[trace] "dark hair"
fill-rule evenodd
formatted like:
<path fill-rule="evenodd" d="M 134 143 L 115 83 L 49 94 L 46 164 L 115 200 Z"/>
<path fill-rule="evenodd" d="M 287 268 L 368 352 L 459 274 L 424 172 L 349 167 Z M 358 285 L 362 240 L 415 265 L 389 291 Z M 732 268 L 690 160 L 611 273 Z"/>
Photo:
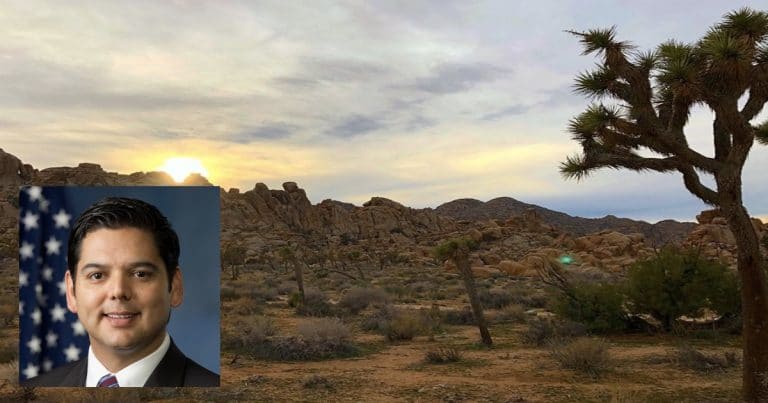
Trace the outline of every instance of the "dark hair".
<path fill-rule="evenodd" d="M 80 258 L 80 250 L 82 242 L 88 233 L 102 228 L 117 229 L 131 227 L 145 230 L 152 234 L 157 250 L 165 265 L 170 291 L 173 275 L 177 269 L 180 250 L 178 237 L 167 218 L 154 206 L 141 200 L 121 197 L 108 197 L 98 201 L 83 212 L 75 222 L 69 235 L 68 244 L 68 269 L 74 283 L 77 264 Z"/>

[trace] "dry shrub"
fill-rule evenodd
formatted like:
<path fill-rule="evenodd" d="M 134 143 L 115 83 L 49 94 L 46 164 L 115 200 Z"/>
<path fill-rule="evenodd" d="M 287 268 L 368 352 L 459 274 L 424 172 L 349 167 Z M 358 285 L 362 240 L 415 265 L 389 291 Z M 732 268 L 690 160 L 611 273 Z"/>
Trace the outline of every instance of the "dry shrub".
<path fill-rule="evenodd" d="M 507 291 L 503 290 L 495 289 L 489 290 L 482 290 L 478 292 L 478 298 L 480 299 L 481 303 L 484 308 L 495 309 L 500 309 L 513 303 L 513 297 L 511 293 Z"/>
<path fill-rule="evenodd" d="M 297 286 L 295 282 L 289 281 L 284 281 L 277 286 L 277 291 L 279 295 L 289 295 L 297 290 Z"/>
<path fill-rule="evenodd" d="M 344 294 L 339 302 L 339 306 L 347 310 L 351 313 L 356 314 L 371 305 L 376 305 L 380 306 L 389 303 L 389 297 L 384 290 L 377 288 L 353 288 Z"/>
<path fill-rule="evenodd" d="M 231 312 L 237 315 L 247 316 L 251 316 L 256 315 L 263 313 L 264 307 L 263 301 L 259 300 L 255 300 L 249 297 L 243 297 L 235 300 L 231 303 Z"/>
<path fill-rule="evenodd" d="M 442 313 L 442 322 L 446 324 L 453 325 L 476 325 L 475 321 L 474 316 L 472 312 L 469 308 L 464 308 L 460 310 L 447 310 Z"/>
<path fill-rule="evenodd" d="M 253 289 L 251 293 L 251 297 L 255 300 L 260 301 L 273 301 L 277 299 L 278 295 L 278 291 L 274 288 L 264 288 L 258 287 Z"/>
<path fill-rule="evenodd" d="M 10 326 L 13 322 L 17 320 L 19 316 L 19 308 L 18 299 L 12 296 L 8 296 L 0 300 L 0 323 L 6 327 Z"/>
<path fill-rule="evenodd" d="M 251 351 L 258 345 L 264 344 L 268 337 L 274 336 L 277 332 L 274 321 L 270 317 L 256 316 L 254 317 L 242 317 L 237 321 L 238 325 L 233 331 L 224 332 L 222 343 L 225 348 L 229 349 Z"/>
<path fill-rule="evenodd" d="M 395 315 L 398 310 L 391 305 L 385 305 L 380 307 L 380 308 L 364 318 L 361 323 L 361 329 L 365 331 L 371 331 L 381 333 L 386 329 L 389 323 Z"/>
<path fill-rule="evenodd" d="M 222 287 L 221 285 L 220 295 L 220 299 L 223 301 L 230 301 L 235 299 L 239 297 L 234 287 L 223 285 Z"/>
<path fill-rule="evenodd" d="M 426 333 L 429 327 L 425 322 L 425 316 L 417 312 L 403 310 L 397 311 L 390 321 L 382 329 L 388 341 L 412 340 L 415 337 Z"/>
<path fill-rule="evenodd" d="M 449 347 L 440 347 L 435 350 L 428 351 L 425 355 L 425 362 L 435 364 L 439 364 L 457 362 L 461 360 L 462 358 L 461 352 L 455 348 Z"/>
<path fill-rule="evenodd" d="M 256 349 L 252 353 L 255 358 L 288 361 L 303 361 L 355 356 L 359 354 L 359 349 L 351 342 L 351 332 L 340 320 L 333 318 L 324 318 L 301 323 L 298 327 L 299 336 L 275 338 L 268 339 Z"/>
<path fill-rule="evenodd" d="M 726 352 L 721 356 L 706 354 L 697 350 L 689 344 L 685 343 L 679 346 L 674 357 L 678 364 L 686 368 L 705 373 L 713 371 L 720 371 L 739 366 L 740 360 L 736 353 L 732 352 Z"/>
<path fill-rule="evenodd" d="M 334 385 L 333 381 L 329 378 L 321 375 L 313 374 L 303 380 L 302 385 L 304 388 L 311 389 L 320 389 L 318 388 L 327 389 L 334 389 Z"/>
<path fill-rule="evenodd" d="M 587 338 L 581 338 L 568 342 L 553 342 L 550 346 L 550 352 L 552 357 L 561 364 L 562 368 L 573 370 L 596 378 L 612 368 L 612 363 L 608 349 L 608 344 L 602 340 Z"/>
<path fill-rule="evenodd" d="M 320 318 L 299 323 L 297 330 L 300 336 L 306 340 L 315 343 L 321 343 L 335 345 L 339 345 L 350 341 L 351 337 L 351 332 L 347 326 L 338 318 Z"/>
<path fill-rule="evenodd" d="M 513 304 L 508 306 L 497 312 L 493 317 L 493 321 L 497 323 L 525 323 L 527 319 L 527 315 L 523 307 L 517 304 Z"/>
<path fill-rule="evenodd" d="M 19 374 L 19 364 L 17 359 L 0 364 L 0 385 L 9 384 L 14 384 L 18 382 Z"/>
<path fill-rule="evenodd" d="M 556 321 L 537 317 L 528 321 L 528 328 L 523 332 L 522 337 L 524 343 L 530 345 L 541 346 L 555 339 L 567 339 L 586 335 L 586 328 L 581 324 L 570 321 Z"/>
<path fill-rule="evenodd" d="M 297 315 L 318 317 L 325 316 L 329 316 L 333 314 L 333 310 L 328 298 L 324 293 L 317 289 L 309 289 L 305 291 L 304 302 L 303 304 L 299 302 L 298 293 L 292 295 L 291 300 L 296 308 Z"/>

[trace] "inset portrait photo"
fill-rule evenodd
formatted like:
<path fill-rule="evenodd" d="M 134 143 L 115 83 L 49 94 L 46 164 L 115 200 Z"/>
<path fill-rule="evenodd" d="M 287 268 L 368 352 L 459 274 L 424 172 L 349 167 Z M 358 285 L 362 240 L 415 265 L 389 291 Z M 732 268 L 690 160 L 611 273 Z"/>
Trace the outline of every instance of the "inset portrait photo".
<path fill-rule="evenodd" d="M 21 188 L 19 196 L 19 379 L 22 386 L 150 387 L 219 386 L 220 358 L 220 279 L 219 240 L 220 234 L 219 191 L 218 187 L 49 187 L 29 186 Z"/>

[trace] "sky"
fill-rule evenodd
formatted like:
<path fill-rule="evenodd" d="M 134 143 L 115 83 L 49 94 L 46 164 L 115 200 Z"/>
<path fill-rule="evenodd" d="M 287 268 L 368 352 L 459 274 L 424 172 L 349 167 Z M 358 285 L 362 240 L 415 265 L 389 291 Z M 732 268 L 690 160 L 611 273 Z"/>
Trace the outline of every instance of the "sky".
<path fill-rule="evenodd" d="M 296 181 L 314 203 L 330 198 L 360 205 L 374 196 L 387 197 L 414 208 L 433 207 L 458 198 L 490 199 L 505 196 L 582 217 L 620 216 L 653 222 L 667 218 L 690 221 L 707 206 L 686 191 L 679 175 L 603 170 L 579 182 L 562 178 L 557 166 L 580 149 L 566 131 L 568 120 L 583 111 L 590 101 L 572 92 L 573 77 L 596 66 L 597 58 L 582 55 L 577 38 L 563 31 L 616 27 L 619 39 L 630 41 L 644 51 L 672 38 L 693 43 L 726 13 L 742 6 L 765 9 L 764 2 L 698 1 L 386 1 L 98 1 L 4 1 L 0 4 L 0 147 L 39 169 L 93 161 L 108 171 L 126 173 L 157 170 L 170 157 L 198 158 L 209 172 L 209 181 L 225 188 L 252 189 L 257 181 L 279 189 L 284 181 Z M 762 174 L 768 163 L 768 149 L 756 144 L 744 170 L 744 200 L 750 214 L 768 219 L 768 187 Z M 702 108 L 695 110 L 687 130 L 692 147 L 711 156 L 711 112 Z M 766 120 L 765 110 L 753 123 Z"/>

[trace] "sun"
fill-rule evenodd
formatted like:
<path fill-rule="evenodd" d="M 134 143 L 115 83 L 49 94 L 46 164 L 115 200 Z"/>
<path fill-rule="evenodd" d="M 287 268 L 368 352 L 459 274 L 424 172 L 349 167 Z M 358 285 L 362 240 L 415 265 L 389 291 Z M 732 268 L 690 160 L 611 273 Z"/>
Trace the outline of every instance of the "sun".
<path fill-rule="evenodd" d="M 189 175 L 193 173 L 197 173 L 203 176 L 208 177 L 208 172 L 206 169 L 198 159 L 187 157 L 173 157 L 166 160 L 163 165 L 158 168 L 158 169 L 167 173 L 173 178 L 175 182 L 180 183 L 184 181 L 187 177 Z"/>

